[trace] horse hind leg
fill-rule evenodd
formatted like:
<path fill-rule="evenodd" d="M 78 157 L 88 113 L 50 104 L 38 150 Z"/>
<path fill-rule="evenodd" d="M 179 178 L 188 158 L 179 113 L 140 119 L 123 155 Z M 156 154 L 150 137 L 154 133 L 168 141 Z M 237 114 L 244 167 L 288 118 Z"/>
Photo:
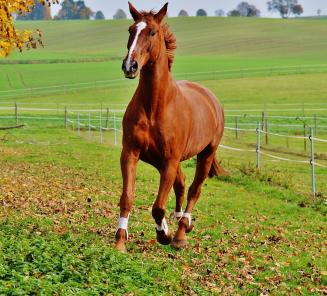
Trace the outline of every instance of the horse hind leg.
<path fill-rule="evenodd" d="M 197 164 L 195 176 L 193 182 L 188 191 L 187 204 L 185 211 L 182 218 L 179 222 L 179 226 L 177 231 L 172 242 L 172 247 L 179 249 L 185 246 L 187 242 L 186 233 L 190 232 L 193 227 L 191 224 L 191 213 L 195 205 L 198 200 L 201 193 L 202 185 L 205 180 L 208 176 L 212 166 L 215 157 L 216 147 L 209 146 L 197 156 Z"/>

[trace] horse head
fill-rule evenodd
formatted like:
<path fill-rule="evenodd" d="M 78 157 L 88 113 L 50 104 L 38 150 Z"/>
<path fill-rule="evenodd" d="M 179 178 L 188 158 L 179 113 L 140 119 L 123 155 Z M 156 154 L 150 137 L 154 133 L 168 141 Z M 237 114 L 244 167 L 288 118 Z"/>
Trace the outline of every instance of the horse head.
<path fill-rule="evenodd" d="M 148 12 L 140 12 L 128 1 L 130 12 L 134 20 L 134 24 L 129 27 L 129 37 L 127 45 L 128 53 L 123 61 L 122 68 L 126 78 L 133 79 L 137 77 L 143 67 L 156 61 L 162 52 L 166 52 L 164 31 L 162 27 L 162 22 L 167 13 L 168 2 L 163 6 L 158 13 Z"/>

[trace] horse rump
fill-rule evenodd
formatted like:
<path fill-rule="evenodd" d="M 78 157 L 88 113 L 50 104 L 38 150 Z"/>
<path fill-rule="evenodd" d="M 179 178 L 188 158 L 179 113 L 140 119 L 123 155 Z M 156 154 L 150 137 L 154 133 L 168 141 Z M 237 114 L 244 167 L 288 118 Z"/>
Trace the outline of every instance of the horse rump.
<path fill-rule="evenodd" d="M 212 165 L 209 172 L 209 178 L 213 178 L 215 176 L 227 176 L 229 175 L 228 172 L 223 169 L 219 164 L 216 158 L 216 156 L 213 161 Z"/>

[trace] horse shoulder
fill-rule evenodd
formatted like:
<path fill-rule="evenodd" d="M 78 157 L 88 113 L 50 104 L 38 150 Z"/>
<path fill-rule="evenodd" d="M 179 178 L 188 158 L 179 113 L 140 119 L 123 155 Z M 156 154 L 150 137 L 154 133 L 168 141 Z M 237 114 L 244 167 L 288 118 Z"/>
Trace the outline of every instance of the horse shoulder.
<path fill-rule="evenodd" d="M 124 116 L 123 121 L 123 132 L 124 142 L 128 145 L 137 147 L 141 149 L 148 145 L 149 141 L 149 123 L 144 111 L 139 112 L 132 109 L 134 108 L 128 108 Z"/>

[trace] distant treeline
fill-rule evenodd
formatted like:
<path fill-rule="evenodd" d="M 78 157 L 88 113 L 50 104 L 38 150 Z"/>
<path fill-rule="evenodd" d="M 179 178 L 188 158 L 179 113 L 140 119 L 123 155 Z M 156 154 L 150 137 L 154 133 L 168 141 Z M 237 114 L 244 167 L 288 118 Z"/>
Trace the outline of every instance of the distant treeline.
<path fill-rule="evenodd" d="M 53 19 L 58 20 L 83 19 L 106 19 L 102 11 L 93 12 L 90 8 L 86 6 L 84 1 L 80 0 L 76 1 L 72 0 L 65 0 L 60 4 L 61 8 L 58 13 Z M 271 0 L 267 2 L 267 11 L 279 13 L 282 18 L 287 18 L 293 15 L 296 16 L 300 16 L 303 12 L 303 6 L 296 0 Z M 261 11 L 256 6 L 242 0 L 236 7 L 236 8 L 226 13 L 223 9 L 216 9 L 213 15 L 221 17 L 225 16 L 232 17 L 260 17 Z M 34 8 L 31 8 L 31 13 L 18 15 L 17 20 L 47 20 L 52 19 L 50 6 L 40 4 L 37 0 L 35 0 Z M 116 13 L 113 16 L 114 19 L 126 19 L 127 15 L 123 9 L 118 9 Z M 207 16 L 208 14 L 206 10 L 201 8 L 196 11 L 196 16 Z M 181 9 L 178 16 L 183 17 L 190 16 L 186 9 Z M 322 11 L 321 9 L 317 9 L 317 16 L 321 15 Z"/>

